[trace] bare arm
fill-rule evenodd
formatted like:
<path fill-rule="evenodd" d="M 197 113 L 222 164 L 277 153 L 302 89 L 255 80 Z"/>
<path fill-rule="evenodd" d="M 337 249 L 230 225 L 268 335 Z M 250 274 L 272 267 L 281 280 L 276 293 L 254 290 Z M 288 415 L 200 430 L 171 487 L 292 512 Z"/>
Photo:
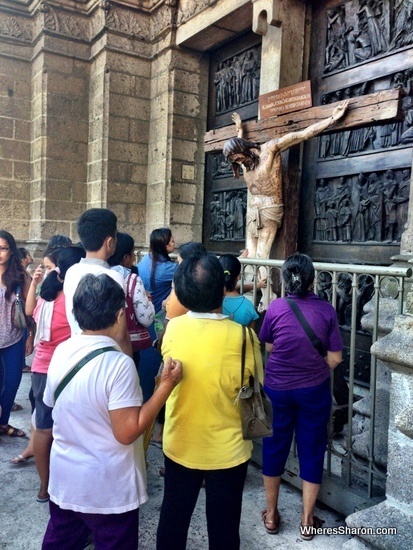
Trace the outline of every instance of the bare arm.
<path fill-rule="evenodd" d="M 25 310 L 26 315 L 32 316 L 36 305 L 37 298 L 36 297 L 36 291 L 37 287 L 43 279 L 43 269 L 41 263 L 36 269 L 30 284 L 27 295 L 26 299 Z"/>
<path fill-rule="evenodd" d="M 154 422 L 159 411 L 164 404 L 174 388 L 178 384 L 182 378 L 182 366 L 181 362 L 177 360 L 172 360 L 170 357 L 165 360 L 164 368 L 162 373 L 160 386 L 154 393 L 150 399 L 140 407 L 131 407 L 113 410 L 109 412 L 112 430 L 116 440 L 122 444 L 127 445 L 133 442 Z"/>
<path fill-rule="evenodd" d="M 238 113 L 233 113 L 232 118 L 232 119 L 236 126 L 237 132 L 237 137 L 239 138 L 243 138 L 243 134 L 242 121 Z"/>
<path fill-rule="evenodd" d="M 349 103 L 349 99 L 342 104 L 336 107 L 330 117 L 309 126 L 303 130 L 295 132 L 288 133 L 281 137 L 268 142 L 268 148 L 273 152 L 278 151 L 282 152 L 288 149 L 292 146 L 300 143 L 318 135 L 329 127 L 338 120 L 343 117 L 347 109 Z"/>
<path fill-rule="evenodd" d="M 334 370 L 342 361 L 342 351 L 333 352 L 331 351 L 327 351 L 327 355 L 325 358 L 325 360 L 329 366 L 331 370 Z"/>

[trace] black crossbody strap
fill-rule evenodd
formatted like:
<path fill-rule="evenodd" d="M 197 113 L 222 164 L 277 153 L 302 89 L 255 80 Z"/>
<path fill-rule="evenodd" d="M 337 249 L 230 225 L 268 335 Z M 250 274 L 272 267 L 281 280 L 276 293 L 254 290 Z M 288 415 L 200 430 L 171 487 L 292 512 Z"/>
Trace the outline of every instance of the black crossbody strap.
<path fill-rule="evenodd" d="M 287 302 L 296 316 L 299 322 L 306 333 L 315 348 L 323 358 L 326 356 L 326 351 L 321 341 L 316 335 L 298 306 L 294 300 L 290 298 L 286 298 Z"/>
<path fill-rule="evenodd" d="M 54 399 L 56 404 L 57 399 L 63 390 L 67 385 L 80 370 L 83 366 L 91 360 L 99 355 L 108 351 L 118 351 L 115 347 L 111 346 L 107 346 L 93 351 L 83 358 L 80 362 L 76 364 L 74 368 L 70 371 L 67 374 L 57 387 L 54 393 Z"/>

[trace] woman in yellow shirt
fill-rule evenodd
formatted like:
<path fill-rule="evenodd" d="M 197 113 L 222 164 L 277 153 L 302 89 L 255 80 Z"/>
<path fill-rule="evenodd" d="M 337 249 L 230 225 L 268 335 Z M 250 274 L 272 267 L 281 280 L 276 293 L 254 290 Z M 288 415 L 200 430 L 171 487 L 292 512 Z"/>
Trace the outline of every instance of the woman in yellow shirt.
<path fill-rule="evenodd" d="M 207 523 L 210 549 L 238 550 L 240 544 L 239 529 L 243 487 L 253 443 L 242 439 L 240 412 L 236 400 L 241 385 L 242 328 L 221 313 L 224 290 L 224 272 L 217 258 L 211 254 L 187 258 L 179 265 L 174 276 L 175 290 L 178 300 L 189 310 L 187 314 L 172 319 L 167 326 L 162 345 L 162 355 L 179 357 L 184 366 L 185 374 L 180 386 L 174 389 L 167 403 L 163 443 L 165 458 L 165 488 L 157 535 L 157 550 L 185 550 L 189 525 L 202 483 L 205 482 Z M 254 354 L 262 377 L 262 364 L 258 340 L 254 336 L 254 349 L 247 344 L 244 384 L 254 372 Z"/>

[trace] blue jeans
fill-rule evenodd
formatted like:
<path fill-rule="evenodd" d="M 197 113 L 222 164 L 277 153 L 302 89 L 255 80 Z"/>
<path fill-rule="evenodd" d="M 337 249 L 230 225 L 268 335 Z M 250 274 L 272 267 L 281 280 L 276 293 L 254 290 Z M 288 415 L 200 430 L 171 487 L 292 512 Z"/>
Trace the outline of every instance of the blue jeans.
<path fill-rule="evenodd" d="M 0 348 L 0 369 L 2 374 L 0 374 L 0 404 L 2 408 L 2 412 L 0 418 L 0 425 L 7 425 L 9 421 L 10 412 L 22 378 L 22 372 L 25 362 L 25 339 L 22 337 L 19 341 L 12 345 L 5 348 Z"/>

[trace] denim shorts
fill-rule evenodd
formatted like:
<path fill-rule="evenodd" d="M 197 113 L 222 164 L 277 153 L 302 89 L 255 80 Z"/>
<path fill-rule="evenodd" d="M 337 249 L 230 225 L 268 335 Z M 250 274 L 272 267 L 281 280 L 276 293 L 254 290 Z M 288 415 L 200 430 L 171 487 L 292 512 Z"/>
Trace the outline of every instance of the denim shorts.
<path fill-rule="evenodd" d="M 47 374 L 42 373 L 32 372 L 32 387 L 34 396 L 35 404 L 35 409 L 36 429 L 50 429 L 53 427 L 52 412 L 53 409 L 47 406 L 43 401 L 43 397 L 44 391 L 46 386 Z"/>

